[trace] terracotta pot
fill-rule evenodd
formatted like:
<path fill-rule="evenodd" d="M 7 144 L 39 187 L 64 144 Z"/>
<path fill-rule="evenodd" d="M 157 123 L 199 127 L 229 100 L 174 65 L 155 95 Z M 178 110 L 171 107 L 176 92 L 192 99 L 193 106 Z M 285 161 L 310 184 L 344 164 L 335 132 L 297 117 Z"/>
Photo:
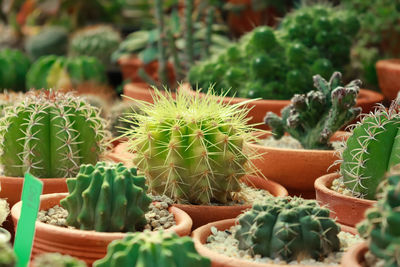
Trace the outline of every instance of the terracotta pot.
<path fill-rule="evenodd" d="M 129 152 L 128 151 L 128 143 L 124 142 L 122 142 L 118 144 L 111 150 L 112 151 L 105 156 L 115 162 L 120 162 L 124 164 L 125 166 L 129 167 L 133 166 L 133 162 L 134 154 Z"/>
<path fill-rule="evenodd" d="M 236 223 L 236 219 L 229 219 L 210 223 L 199 228 L 192 232 L 192 237 L 195 244 L 196 250 L 202 255 L 211 259 L 212 263 L 212 267 L 244 267 L 242 266 L 251 267 L 287 267 L 291 266 L 304 267 L 309 266 L 305 265 L 281 265 L 275 264 L 257 263 L 239 259 L 226 256 L 215 252 L 211 250 L 204 246 L 209 235 L 211 235 L 211 227 L 215 227 L 220 231 L 228 229 Z M 355 229 L 350 227 L 342 226 L 342 231 L 348 232 L 356 235 Z"/>
<path fill-rule="evenodd" d="M 192 229 L 195 229 L 201 226 L 211 222 L 220 220 L 227 219 L 235 218 L 245 210 L 251 208 L 251 205 L 225 206 L 196 205 L 175 204 L 173 205 L 185 211 L 191 217 L 193 221 L 193 225 Z M 269 192 L 275 196 L 287 196 L 288 194 L 287 190 L 279 184 L 269 180 L 260 177 L 254 176 L 248 176 L 242 180 L 248 185 L 257 188 L 265 190 Z"/>
<path fill-rule="evenodd" d="M 125 101 L 129 101 L 129 99 L 130 98 L 151 103 L 153 103 L 154 90 L 151 87 L 151 86 L 145 83 L 129 83 L 124 86 L 123 91 L 123 95 L 129 97 L 129 98 L 125 98 L 124 99 Z M 175 93 L 171 92 L 172 97 L 175 98 Z"/>
<path fill-rule="evenodd" d="M 364 219 L 364 215 L 366 210 L 374 205 L 376 201 L 357 198 L 343 195 L 330 189 L 332 182 L 341 176 L 337 173 L 332 173 L 323 176 L 317 179 L 314 184 L 316 192 L 316 199 L 319 201 L 321 205 L 326 205 L 332 212 L 330 217 L 337 218 L 338 222 L 344 225 L 355 227 L 357 223 L 358 223 Z"/>
<path fill-rule="evenodd" d="M 364 242 L 353 246 L 346 252 L 342 258 L 341 262 L 341 266 L 344 267 L 365 267 L 365 265 L 363 264 L 365 260 L 364 259 L 365 254 L 368 250 L 368 246 L 367 242 Z"/>
<path fill-rule="evenodd" d="M 268 147 L 257 144 L 248 144 L 249 148 L 262 155 L 258 158 L 253 160 L 254 165 L 258 168 L 265 177 L 282 185 L 288 190 L 290 195 L 300 195 L 305 198 L 315 198 L 314 180 L 323 175 L 337 170 L 339 166 L 331 166 L 335 161 L 339 159 L 334 150 L 320 150 L 298 149 L 291 149 Z M 340 141 L 348 137 L 348 133 L 339 131 L 331 138 L 331 141 Z M 260 138 L 266 138 L 271 134 L 265 134 Z"/>
<path fill-rule="evenodd" d="M 396 98 L 398 93 L 400 89 L 400 59 L 388 59 L 386 60 L 380 60 L 376 63 L 376 67 L 380 89 L 388 100 L 392 100 Z"/>
<path fill-rule="evenodd" d="M 108 244 L 115 239 L 121 239 L 125 237 L 127 233 L 103 233 L 99 232 L 73 229 L 65 228 L 47 224 L 37 221 L 36 224 L 36 229 L 32 253 L 34 258 L 35 255 L 50 252 L 57 252 L 75 257 L 83 260 L 90 265 L 95 261 L 105 256 Z M 192 221 L 188 215 L 183 211 L 175 207 L 170 207 L 169 211 L 174 214 L 177 225 L 165 231 L 173 231 L 182 236 L 189 235 L 191 231 Z M 40 208 L 45 210 L 59 204 L 60 200 L 69 195 L 65 193 L 59 193 L 53 194 L 42 195 L 40 199 Z M 18 202 L 11 210 L 11 215 L 16 226 L 20 216 L 22 202 Z"/>

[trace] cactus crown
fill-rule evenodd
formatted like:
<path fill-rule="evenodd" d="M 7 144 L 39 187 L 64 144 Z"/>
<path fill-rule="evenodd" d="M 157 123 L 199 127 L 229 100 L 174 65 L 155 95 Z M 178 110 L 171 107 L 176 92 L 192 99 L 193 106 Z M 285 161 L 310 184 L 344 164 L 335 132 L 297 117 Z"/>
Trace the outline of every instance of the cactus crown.
<path fill-rule="evenodd" d="M 110 267 L 129 266 L 133 267 L 138 266 L 164 266 L 185 267 L 189 266 L 194 267 L 211 267 L 210 260 L 199 255 L 195 249 L 192 239 L 188 237 L 180 237 L 174 233 L 161 231 L 153 232 L 146 231 L 144 232 L 131 234 L 121 240 L 114 240 L 108 247 L 107 254 L 104 258 L 99 260 L 94 263 L 93 267 Z"/>
<path fill-rule="evenodd" d="M 68 255 L 63 255 L 59 253 L 46 253 L 44 254 L 38 255 L 35 259 L 34 258 L 33 267 L 87 267 L 86 263 L 82 261 Z"/>
<path fill-rule="evenodd" d="M 329 217 L 329 210 L 325 208 L 320 207 L 315 200 L 307 200 L 300 198 L 282 197 L 278 198 L 274 197 L 270 197 L 261 203 L 253 205 L 252 209 L 241 215 L 238 220 L 240 225 L 240 229 L 236 232 L 235 237 L 239 242 L 239 249 L 251 249 L 252 254 L 259 254 L 265 257 L 276 258 L 281 258 L 287 261 L 298 260 L 302 257 L 311 257 L 317 260 L 321 260 L 331 253 L 340 249 L 340 242 L 337 235 L 340 231 L 340 227 Z"/>
<path fill-rule="evenodd" d="M 231 105 L 224 102 L 209 91 L 205 96 L 200 96 L 199 92 L 191 93 L 180 89 L 176 94 L 175 99 L 169 93 L 163 94 L 155 88 L 154 104 L 138 103 L 142 114 L 136 113 L 131 114 L 128 118 L 137 127 L 127 130 L 124 135 L 129 137 L 132 150 L 138 152 L 135 161 L 139 170 L 144 172 L 149 182 L 150 190 L 158 194 L 164 194 L 179 202 L 186 202 L 202 204 L 207 204 L 214 200 L 223 203 L 231 199 L 231 193 L 240 191 L 239 179 L 246 174 L 255 172 L 255 168 L 248 159 L 253 156 L 252 152 L 246 153 L 242 150 L 244 143 L 257 140 L 252 133 L 256 130 L 251 126 L 246 124 L 248 110 L 240 106 L 246 103 Z"/>

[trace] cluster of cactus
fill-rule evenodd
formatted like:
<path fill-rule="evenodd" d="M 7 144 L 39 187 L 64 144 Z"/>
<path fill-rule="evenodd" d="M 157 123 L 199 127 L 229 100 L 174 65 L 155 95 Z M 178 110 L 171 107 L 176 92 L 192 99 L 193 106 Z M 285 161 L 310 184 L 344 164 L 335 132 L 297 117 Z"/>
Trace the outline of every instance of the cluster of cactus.
<path fill-rule="evenodd" d="M 117 49 L 121 40 L 120 34 L 114 29 L 110 26 L 104 25 L 96 25 L 94 26 L 89 26 L 78 31 L 72 36 L 71 41 L 69 45 L 69 54 L 74 57 L 77 56 L 89 56 L 94 57 L 101 61 L 105 66 L 109 65 L 111 61 L 111 56 L 113 52 Z"/>
<path fill-rule="evenodd" d="M 17 259 L 13 249 L 9 243 L 3 240 L 0 240 L 0 266 L 3 267 L 15 267 L 17 263 Z"/>
<path fill-rule="evenodd" d="M 400 122 L 399 107 L 400 97 L 391 103 L 390 109 L 381 106 L 372 113 L 365 115 L 360 122 L 356 124 L 352 131 L 351 136 L 347 139 L 346 144 L 341 153 L 341 166 L 340 170 L 344 184 L 356 197 L 371 199 L 375 199 L 378 186 L 382 180 L 385 174 L 392 167 L 400 162 L 398 155 L 400 151 L 400 140 L 399 136 Z"/>
<path fill-rule="evenodd" d="M 95 164 L 106 147 L 106 138 L 108 133 L 105 129 L 105 121 L 99 117 L 97 108 L 91 106 L 81 99 L 70 94 L 66 94 L 50 91 L 32 91 L 23 100 L 5 109 L 5 116 L 0 119 L 0 161 L 3 166 L 5 176 L 22 177 L 27 171 L 39 178 L 73 177 L 78 173 L 80 164 Z"/>
<path fill-rule="evenodd" d="M 38 89 L 47 88 L 51 88 L 56 90 L 61 89 L 68 90 L 76 88 L 79 84 L 88 82 L 96 84 L 104 84 L 107 82 L 107 78 L 104 67 L 101 62 L 96 59 L 97 58 L 83 56 L 72 58 L 68 58 L 61 56 L 50 55 L 48 56 L 42 57 L 33 64 L 27 74 L 26 81 L 26 87 Z"/>
<path fill-rule="evenodd" d="M 87 267 L 86 263 L 82 261 L 68 255 L 63 255 L 59 253 L 46 253 L 38 255 L 34 260 L 33 263 L 33 267 Z"/>
<path fill-rule="evenodd" d="M 198 254 L 195 248 L 192 240 L 188 237 L 180 237 L 174 233 L 160 231 L 152 233 L 148 231 L 144 232 L 131 234 L 121 240 L 114 240 L 108 247 L 107 254 L 104 258 L 97 261 L 92 265 L 95 267 L 112 267 L 127 266 L 134 267 L 145 266 L 149 267 L 164 266 L 185 267 L 189 266 L 194 267 L 211 267 L 210 260 Z"/>
<path fill-rule="evenodd" d="M 361 108 L 355 108 L 356 100 L 361 82 L 360 80 L 355 80 L 351 82 L 343 87 L 341 85 L 341 72 L 335 72 L 331 77 L 329 82 L 319 75 L 314 75 L 314 85 L 318 90 L 309 91 L 307 94 L 295 94 L 291 100 L 291 103 L 281 111 L 281 117 L 272 112 L 267 113 L 265 119 L 266 124 L 272 129 L 274 138 L 279 139 L 287 132 L 294 138 L 298 140 L 305 149 L 332 149 L 329 141 L 332 135 L 338 130 L 348 123 L 354 120 L 361 113 Z"/>
<path fill-rule="evenodd" d="M 31 65 L 30 61 L 28 57 L 18 50 L 14 50 L 6 48 L 0 51 L 0 91 L 3 91 L 5 89 L 11 89 L 17 91 L 23 91 L 25 88 L 25 83 L 26 75 Z"/>
<path fill-rule="evenodd" d="M 36 60 L 43 56 L 50 55 L 56 55 L 61 56 L 67 54 L 68 40 L 68 32 L 66 28 L 59 26 L 49 26 L 40 31 L 39 33 L 28 38 L 25 44 L 25 49 L 32 59 Z"/>
<path fill-rule="evenodd" d="M 253 142 L 257 139 L 252 133 L 256 130 L 247 124 L 246 116 L 249 110 L 243 108 L 242 104 L 233 105 L 225 103 L 209 91 L 206 95 L 201 96 L 198 92 L 194 94 L 183 90 L 178 91 L 174 99 L 170 93 L 163 94 L 155 88 L 152 104 L 138 102 L 141 113 L 133 113 L 128 116 L 134 126 L 123 134 L 128 137 L 131 148 L 137 152 L 135 159 L 136 165 L 140 171 L 145 173 L 151 191 L 157 194 L 164 194 L 179 202 L 199 204 L 207 204 L 213 201 L 225 203 L 231 199 L 232 193 L 241 191 L 240 180 L 244 175 L 256 170 L 248 158 L 255 156 L 254 151 L 243 152 L 243 145 L 248 142 Z"/>
<path fill-rule="evenodd" d="M 307 200 L 300 198 L 282 197 L 278 198 L 274 197 L 269 197 L 261 203 L 254 204 L 252 209 L 241 215 L 238 220 L 240 225 L 234 237 L 239 241 L 239 249 L 250 249 L 251 253 L 260 255 L 264 257 L 276 258 L 280 258 L 288 262 L 308 257 L 318 260 L 322 260 L 331 253 L 340 250 L 340 241 L 337 235 L 340 231 L 340 228 L 333 219 L 329 218 L 330 210 L 319 206 L 316 200 Z"/>
<path fill-rule="evenodd" d="M 152 199 L 147 195 L 147 189 L 145 177 L 138 176 L 135 168 L 126 168 L 122 163 L 116 164 L 108 164 L 104 162 L 99 162 L 95 165 L 81 165 L 80 170 L 76 178 L 67 179 L 67 183 L 69 194 L 65 199 L 61 200 L 60 204 L 68 211 L 67 224 L 83 230 L 94 230 L 100 232 L 133 232 L 142 230 L 147 223 L 144 213 L 148 210 Z"/>

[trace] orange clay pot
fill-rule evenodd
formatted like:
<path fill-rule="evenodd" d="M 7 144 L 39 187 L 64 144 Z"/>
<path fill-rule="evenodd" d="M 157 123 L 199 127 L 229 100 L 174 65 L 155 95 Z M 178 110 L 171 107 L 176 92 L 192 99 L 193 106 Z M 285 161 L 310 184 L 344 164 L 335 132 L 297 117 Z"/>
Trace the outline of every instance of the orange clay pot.
<path fill-rule="evenodd" d="M 309 267 L 306 265 L 283 265 L 262 263 L 258 263 L 235 258 L 226 256 L 215 252 L 211 250 L 204 246 L 209 235 L 211 235 L 211 227 L 215 227 L 220 231 L 228 229 L 236 223 L 236 219 L 228 219 L 210 223 L 199 228 L 192 232 L 192 237 L 195 244 L 196 250 L 203 256 L 210 258 L 212 263 L 212 267 L 244 267 L 242 266 L 251 267 L 287 267 L 291 266 L 302 267 Z M 341 225 L 342 231 L 348 232 L 352 234 L 357 234 L 354 228 L 347 227 Z"/>
<path fill-rule="evenodd" d="M 112 151 L 105 156 L 115 162 L 120 162 L 124 164 L 125 166 L 129 167 L 133 167 L 133 162 L 134 154 L 130 152 L 128 152 L 128 146 L 129 146 L 127 142 L 120 142 L 111 150 Z"/>
<path fill-rule="evenodd" d="M 110 242 L 116 239 L 122 239 L 128 234 L 124 233 L 106 233 L 91 231 L 65 228 L 47 224 L 37 221 L 36 224 L 36 229 L 32 252 L 33 258 L 38 254 L 50 252 L 57 252 L 78 258 L 86 262 L 90 266 L 95 261 L 105 256 L 107 251 L 107 247 Z M 176 225 L 165 231 L 168 232 L 174 231 L 181 236 L 189 235 L 191 231 L 192 221 L 188 215 L 183 211 L 175 207 L 170 207 L 169 211 L 174 214 Z M 60 200 L 66 197 L 67 193 L 52 194 L 42 195 L 40 199 L 40 210 L 46 210 L 59 204 Z M 22 202 L 18 202 L 11 210 L 11 215 L 16 226 L 20 216 Z"/>
<path fill-rule="evenodd" d="M 358 223 L 364 219 L 364 215 L 366 210 L 374 205 L 377 201 L 357 198 L 343 195 L 330 189 L 332 183 L 335 179 L 340 177 L 340 174 L 336 173 L 332 173 L 323 176 L 317 179 L 314 184 L 316 192 L 316 198 L 321 205 L 326 205 L 331 211 L 331 217 L 336 218 L 339 223 L 352 227 L 355 227 L 357 223 Z"/>
<path fill-rule="evenodd" d="M 385 96 L 388 100 L 392 100 L 396 98 L 398 93 L 400 89 L 400 59 L 389 59 L 385 60 L 379 60 L 376 64 L 376 68 L 378 76 L 379 86 L 381 90 Z"/>
<path fill-rule="evenodd" d="M 368 250 L 368 246 L 367 242 L 364 242 L 353 246 L 346 252 L 342 258 L 341 262 L 341 266 L 344 267 L 365 267 L 365 263 L 364 265 L 365 260 L 364 258 L 365 254 Z"/>

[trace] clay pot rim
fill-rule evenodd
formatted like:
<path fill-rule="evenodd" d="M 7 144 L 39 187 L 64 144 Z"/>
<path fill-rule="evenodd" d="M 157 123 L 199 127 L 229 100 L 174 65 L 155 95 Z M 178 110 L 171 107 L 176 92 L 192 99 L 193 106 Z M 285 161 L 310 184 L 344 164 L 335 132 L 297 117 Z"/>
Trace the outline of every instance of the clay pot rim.
<path fill-rule="evenodd" d="M 383 68 L 387 68 L 400 69 L 400 59 L 396 58 L 389 58 L 391 59 L 386 59 L 378 60 L 376 64 L 377 69 L 378 68 L 382 67 Z"/>
<path fill-rule="evenodd" d="M 352 246 L 351 246 L 348 251 L 344 254 L 341 260 L 341 265 L 344 266 L 359 267 L 363 266 L 361 261 L 365 254 L 369 249 L 367 240 L 363 242 Z"/>
<path fill-rule="evenodd" d="M 47 224 L 36 220 L 36 231 L 50 232 L 55 235 L 73 239 L 76 238 L 82 238 L 107 241 L 112 241 L 116 239 L 121 239 L 125 237 L 128 233 L 116 232 L 99 232 L 87 230 L 73 229 Z M 184 230 L 187 226 L 184 225 L 190 224 L 188 228 L 189 230 L 193 223 L 190 217 L 187 213 L 176 207 L 169 207 L 169 212 L 173 214 L 176 222 L 178 221 L 180 222 L 170 228 L 165 230 L 165 232 L 175 232 Z M 15 221 L 19 221 L 20 218 L 22 201 L 18 201 L 12 208 L 11 211 L 11 215 Z M 68 193 L 55 193 L 53 194 L 49 194 L 41 195 L 40 202 L 56 198 L 60 198 L 60 200 L 68 195 Z"/>

